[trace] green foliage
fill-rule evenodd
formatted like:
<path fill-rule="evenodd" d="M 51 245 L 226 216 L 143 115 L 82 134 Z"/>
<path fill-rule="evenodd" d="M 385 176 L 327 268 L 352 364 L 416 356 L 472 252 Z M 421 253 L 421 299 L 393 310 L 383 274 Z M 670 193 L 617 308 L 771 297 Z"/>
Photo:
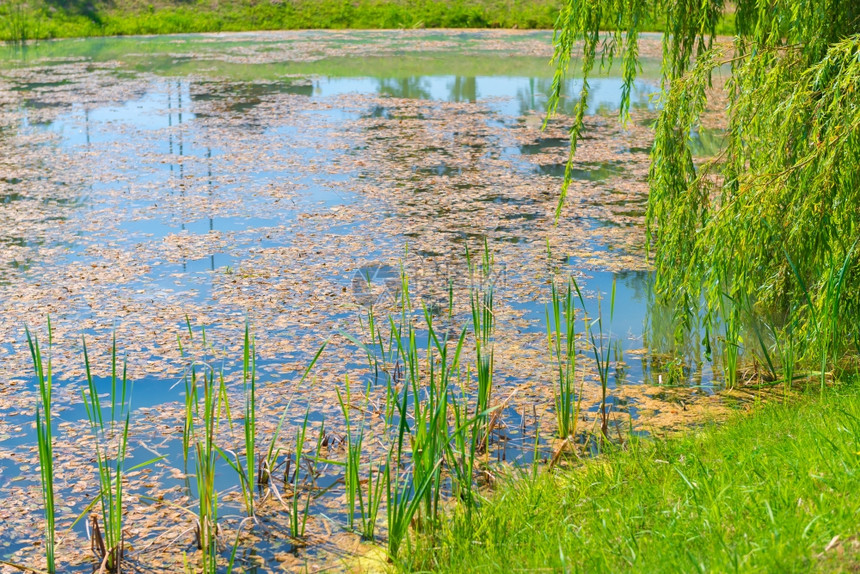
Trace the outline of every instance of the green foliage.
<path fill-rule="evenodd" d="M 94 0 L 82 9 L 74 3 L 61 3 L 54 0 L 10 0 L 0 4 L 0 40 L 24 41 L 30 39 L 96 36 L 300 29 L 392 29 L 415 28 L 495 28 L 552 29 L 558 16 L 559 1 L 553 0 L 342 0 L 294 0 L 249 2 L 230 0 L 213 3 L 201 1 L 167 0 L 158 7 L 140 0 L 118 3 L 102 0 Z M 665 14 L 650 13 L 643 16 L 642 29 L 663 30 Z M 734 19 L 730 13 L 720 21 L 717 30 L 721 32 L 729 29 Z M 605 17 L 600 29 L 615 29 L 620 23 Z"/>
<path fill-rule="evenodd" d="M 753 415 L 739 415 L 727 424 L 713 425 L 673 439 L 631 441 L 626 449 L 584 461 L 580 467 L 565 472 L 540 474 L 536 479 L 521 477 L 503 486 L 471 515 L 458 507 L 433 537 L 418 538 L 411 551 L 401 553 L 397 565 L 406 570 L 430 572 L 510 572 L 513 564 L 518 571 L 588 572 L 831 572 L 852 570 L 859 560 L 854 542 L 860 490 L 860 393 L 856 385 L 833 389 L 824 400 L 802 399 L 799 403 L 764 406 Z"/>
<path fill-rule="evenodd" d="M 636 37 L 648 14 L 664 14 L 671 34 L 664 37 L 662 109 L 657 123 L 650 175 L 648 236 L 658 274 L 658 292 L 677 307 L 679 323 L 703 319 L 715 334 L 721 322 L 737 320 L 737 305 L 772 327 L 778 339 L 791 334 L 800 360 L 817 364 L 822 378 L 857 353 L 857 325 L 860 318 L 860 299 L 853 295 L 860 285 L 856 245 L 860 230 L 860 92 L 860 4 L 850 1 L 784 0 L 766 3 L 745 0 L 730 4 L 719 0 L 567 0 L 562 10 L 555 39 L 557 71 L 553 107 L 559 103 L 559 87 L 575 51 L 583 52 L 579 73 L 584 79 L 581 98 L 588 96 L 588 81 L 596 62 L 622 61 L 625 82 L 621 98 L 621 120 L 628 118 L 630 88 L 637 71 Z M 699 131 L 716 71 L 729 69 L 726 149 L 716 158 L 703 164 L 693 160 L 691 135 Z M 573 119 L 571 148 L 574 152 L 583 126 L 584 105 L 579 105 Z M 608 35 L 597 33 L 601 22 L 615 20 L 618 31 Z M 733 41 L 716 39 L 716 31 L 731 22 Z M 700 312 L 701 293 L 705 292 L 705 310 Z"/>
<path fill-rule="evenodd" d="M 434 28 L 486 28 L 513 27 L 535 29 L 551 29 L 557 14 L 557 3 L 553 0 L 369 0 L 295 0 L 256 2 L 227 1 L 218 3 L 173 1 L 156 9 L 144 2 L 114 3 L 101 0 L 94 0 L 89 11 L 80 13 L 65 5 L 52 6 L 50 10 L 20 0 L 0 5 L 0 34 L 0 39 L 21 40 L 37 38 L 234 31 L 290 29 L 390 29 L 423 27 Z"/>
<path fill-rule="evenodd" d="M 8 0 L 0 5 L 0 40 L 22 43 L 32 39 L 45 37 L 45 32 L 43 24 L 46 19 L 42 5 L 36 0 L 27 1 L 23 0 Z"/>

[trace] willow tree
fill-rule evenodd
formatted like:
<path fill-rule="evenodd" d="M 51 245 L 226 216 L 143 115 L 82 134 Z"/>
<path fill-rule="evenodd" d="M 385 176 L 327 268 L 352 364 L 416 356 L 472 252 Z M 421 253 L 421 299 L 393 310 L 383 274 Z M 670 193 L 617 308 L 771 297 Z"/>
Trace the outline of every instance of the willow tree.
<path fill-rule="evenodd" d="M 731 3 L 720 0 L 564 0 L 554 36 L 556 73 L 551 110 L 555 111 L 564 75 L 576 72 L 583 81 L 570 132 L 572 158 L 582 131 L 590 78 L 597 63 L 622 66 L 621 121 L 628 119 L 631 90 L 638 71 L 638 36 L 644 22 L 664 21 L 662 88 L 651 157 L 647 243 L 657 271 L 657 292 L 677 306 L 681 320 L 703 319 L 712 329 L 736 321 L 740 312 L 762 318 L 774 328 L 776 344 L 759 350 L 772 365 L 770 354 L 797 340 L 797 357 L 813 362 L 822 375 L 857 356 L 860 321 L 860 273 L 857 266 L 860 231 L 860 4 L 857 0 L 741 0 Z M 690 144 L 707 104 L 713 73 L 719 69 L 731 71 L 725 89 L 728 102 L 725 150 L 716 158 L 704 164 L 694 163 Z M 717 26 L 730 29 L 733 36 L 717 37 Z"/>

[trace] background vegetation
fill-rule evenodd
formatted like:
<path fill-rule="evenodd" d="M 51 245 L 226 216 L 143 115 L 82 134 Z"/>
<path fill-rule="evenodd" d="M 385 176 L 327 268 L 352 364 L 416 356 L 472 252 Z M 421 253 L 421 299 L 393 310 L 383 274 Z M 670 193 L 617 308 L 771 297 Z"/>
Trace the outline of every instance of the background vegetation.
<path fill-rule="evenodd" d="M 0 40 L 17 41 L 46 38 L 267 30 L 318 29 L 484 28 L 552 29 L 556 21 L 561 4 L 558 0 L 212 0 L 158 0 L 151 2 L 136 0 L 111 1 L 107 0 L 7 0 L 0 3 Z M 649 30 L 663 30 L 665 20 L 660 13 L 648 14 L 642 25 Z M 603 24 L 604 29 L 613 29 L 618 23 L 608 18 Z M 729 31 L 728 21 L 720 28 Z"/>
<path fill-rule="evenodd" d="M 217 2 L 198 1 L 126 2 L 113 3 L 100 0 L 64 2 L 56 0 L 12 0 L 0 5 L 0 19 L 8 22 L 1 36 L 5 39 L 51 38 L 58 37 L 292 29 L 399 28 L 425 27 L 480 28 L 490 27 L 551 28 L 558 13 L 558 3 L 553 0 L 360 0 L 353 1 L 329 0 L 225 1 Z"/>

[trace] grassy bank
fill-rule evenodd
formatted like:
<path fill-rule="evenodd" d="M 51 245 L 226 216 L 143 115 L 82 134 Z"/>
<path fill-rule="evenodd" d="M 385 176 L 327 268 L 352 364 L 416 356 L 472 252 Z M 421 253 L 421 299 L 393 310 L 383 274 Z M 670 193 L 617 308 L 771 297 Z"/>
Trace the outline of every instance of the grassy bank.
<path fill-rule="evenodd" d="M 157 3 L 143 2 L 61 2 L 54 0 L 13 0 L 0 6 L 0 39 L 98 36 L 291 29 L 402 28 L 422 27 L 445 28 L 552 28 L 558 13 L 559 3 L 554 0 L 312 0 L 191 2 L 178 1 Z"/>
<path fill-rule="evenodd" d="M 628 449 L 587 462 L 572 471 L 517 480 L 501 489 L 469 519 L 455 512 L 435 540 L 420 540 L 404 557 L 403 569 L 414 571 L 561 571 L 612 572 L 621 570 L 645 572 L 740 571 L 776 572 L 855 571 L 860 565 L 860 544 L 857 540 L 860 489 L 860 393 L 855 385 L 837 388 L 821 399 L 803 398 L 798 404 L 761 407 L 752 414 L 675 439 L 633 442 Z"/>
<path fill-rule="evenodd" d="M 473 28 L 552 29 L 556 21 L 561 3 L 557 0 L 158 0 L 152 2 L 137 0 L 95 0 L 88 2 L 81 0 L 9 0 L 0 4 L 0 40 L 11 41 L 55 38 L 271 30 L 328 29 Z M 663 29 L 662 14 L 644 16 L 644 29 L 659 31 Z M 718 28 L 721 33 L 730 32 L 729 17 Z M 610 30 L 616 23 L 608 19 L 602 26 Z"/>

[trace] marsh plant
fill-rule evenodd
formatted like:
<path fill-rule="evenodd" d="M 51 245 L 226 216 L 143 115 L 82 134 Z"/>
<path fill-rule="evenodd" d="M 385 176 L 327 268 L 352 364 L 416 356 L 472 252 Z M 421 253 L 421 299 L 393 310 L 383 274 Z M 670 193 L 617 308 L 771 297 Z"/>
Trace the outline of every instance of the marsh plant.
<path fill-rule="evenodd" d="M 608 438 L 609 413 L 608 408 L 610 372 L 614 361 L 616 380 L 623 377 L 622 361 L 623 351 L 620 341 L 613 338 L 611 327 L 614 317 L 617 281 L 614 277 L 610 294 L 608 327 L 604 322 L 602 293 L 597 292 L 596 318 L 590 319 L 585 313 L 586 305 L 584 296 L 575 278 L 570 276 L 563 299 L 559 294 L 556 285 L 552 286 L 551 304 L 547 306 L 547 340 L 551 358 L 555 365 L 556 374 L 555 405 L 559 438 L 567 439 L 576 432 L 576 426 L 581 404 L 581 392 L 578 398 L 575 386 L 576 365 L 576 318 L 574 293 L 583 310 L 584 324 L 584 338 L 595 361 L 596 374 L 601 388 L 601 398 L 599 406 L 601 438 Z"/>
<path fill-rule="evenodd" d="M 345 464 L 344 480 L 346 492 L 348 528 L 355 529 L 355 517 L 357 508 L 361 526 L 360 530 L 365 540 L 373 540 L 381 501 L 384 482 L 377 466 L 377 475 L 374 483 L 374 466 L 372 460 L 368 464 L 367 480 L 363 481 L 361 471 L 365 431 L 366 415 L 362 417 L 357 429 L 354 424 L 350 412 L 353 407 L 348 376 L 345 382 L 345 394 L 337 390 L 338 401 L 341 407 L 346 429 L 344 438 L 347 452 Z M 363 414 L 368 412 L 369 388 L 364 402 L 360 409 Z M 366 490 L 362 485 L 366 481 Z"/>
<path fill-rule="evenodd" d="M 95 516 L 90 519 L 92 544 L 105 569 L 110 572 L 120 572 L 124 551 L 123 528 L 123 478 L 128 442 L 130 414 L 130 388 L 127 376 L 127 363 L 123 361 L 121 375 L 118 370 L 116 340 L 114 335 L 111 351 L 110 402 L 109 416 L 106 426 L 98 391 L 92 373 L 86 342 L 82 341 L 84 361 L 88 386 L 81 392 L 95 442 L 96 458 L 99 482 L 99 503 L 102 527 Z"/>
<path fill-rule="evenodd" d="M 27 329 L 26 336 L 39 388 L 39 401 L 36 407 L 35 420 L 36 424 L 42 496 L 45 518 L 45 548 L 47 568 L 51 574 L 56 572 L 55 549 L 56 542 L 55 519 L 54 477 L 53 440 L 51 419 L 52 397 L 52 371 L 51 360 L 52 330 L 50 320 L 48 318 L 48 352 L 43 356 L 38 338 Z"/>
<path fill-rule="evenodd" d="M 388 552 L 395 558 L 404 542 L 408 543 L 410 527 L 430 533 L 436 528 L 444 489 L 450 484 L 462 500 L 473 502 L 477 453 L 486 450 L 494 422 L 492 400 L 494 358 L 493 351 L 495 321 L 492 255 L 486 247 L 478 264 L 469 263 L 473 281 L 470 291 L 470 317 L 476 351 L 474 368 L 461 362 L 469 331 L 467 327 L 455 328 L 453 289 L 449 286 L 444 330 L 437 326 L 436 309 L 425 305 L 413 307 L 408 275 L 402 266 L 398 313 L 387 318 L 389 332 L 386 336 L 371 328 L 369 346 L 358 337 L 344 334 L 366 354 L 372 372 L 383 356 L 390 374 L 385 391 L 385 420 L 390 426 L 391 440 L 384 465 L 361 465 L 365 434 L 364 420 L 357 425 L 350 414 L 352 397 L 348 387 L 344 393 L 338 392 L 343 416 L 347 423 L 345 477 L 349 527 L 354 528 L 358 516 L 362 522 L 362 534 L 372 539 L 376 516 L 384 495 L 388 526 Z M 379 324 L 378 318 L 365 322 L 368 326 Z M 478 385 L 471 385 L 473 371 Z"/>
<path fill-rule="evenodd" d="M 613 354 L 613 347 L 617 349 L 621 342 L 612 338 L 611 326 L 614 316 L 616 292 L 616 281 L 613 277 L 610 299 L 610 317 L 609 321 L 610 329 L 604 332 L 604 323 L 601 294 L 597 295 L 597 317 L 587 326 L 586 333 L 590 339 L 592 351 L 596 362 L 596 367 L 601 389 L 600 416 L 602 438 L 608 438 L 608 428 L 609 414 L 607 406 L 610 365 Z M 584 305 L 580 291 L 579 293 L 581 301 Z"/>
<path fill-rule="evenodd" d="M 391 437 L 385 463 L 361 465 L 365 433 L 365 420 L 355 423 L 351 414 L 352 396 L 348 384 L 345 393 L 337 392 L 347 427 L 345 475 L 348 527 L 355 528 L 356 516 L 360 519 L 362 536 L 370 540 L 374 536 L 377 516 L 384 498 L 388 523 L 388 552 L 395 557 L 413 525 L 425 530 L 433 528 L 436 522 L 444 483 L 443 460 L 452 453 L 449 402 L 455 384 L 460 384 L 460 360 L 467 333 L 465 327 L 453 336 L 451 329 L 437 330 L 434 320 L 434 309 L 422 304 L 418 309 L 413 307 L 408 275 L 402 266 L 398 310 L 387 319 L 388 335 L 373 327 L 380 322 L 371 316 L 365 324 L 370 328 L 370 345 L 364 344 L 358 336 L 343 334 L 365 352 L 372 373 L 384 360 L 388 374 L 385 391 L 385 421 L 389 426 Z M 484 371 L 484 402 L 488 403 L 493 365 L 489 361 Z M 459 483 L 466 481 L 461 462 L 470 458 L 466 455 L 451 463 L 458 469 Z M 453 290 L 449 289 L 447 325 L 451 326 L 453 318 Z M 469 441 L 473 461 L 479 440 Z M 426 337 L 426 346 L 418 342 Z M 470 466 L 468 482 L 472 481 Z"/>
<path fill-rule="evenodd" d="M 269 439 L 269 443 L 264 455 L 258 456 L 257 486 L 261 488 L 269 488 L 277 498 L 281 498 L 272 476 L 283 463 L 278 462 L 281 457 L 282 449 L 278 445 L 285 421 L 289 413 L 292 402 L 292 396 L 290 396 L 285 406 L 274 431 Z M 320 347 L 304 371 L 301 377 L 295 385 L 294 389 L 301 388 L 328 344 L 326 340 Z M 256 416 L 256 409 L 246 408 L 247 416 Z"/>
<path fill-rule="evenodd" d="M 469 397 L 460 383 L 461 390 L 459 394 L 452 391 L 449 401 L 453 418 L 452 440 L 447 444 L 446 460 L 453 479 L 453 493 L 455 497 L 463 502 L 466 508 L 467 512 L 471 512 L 476 502 L 474 479 L 475 475 L 478 449 L 483 439 L 479 417 L 470 412 Z"/>
<path fill-rule="evenodd" d="M 217 571 L 218 537 L 218 493 L 215 486 L 216 462 L 218 454 L 215 441 L 219 420 L 219 394 L 215 371 L 210 369 L 202 375 L 202 396 L 196 394 L 194 409 L 198 421 L 191 424 L 191 443 L 195 456 L 195 476 L 197 496 L 196 540 L 198 549 L 201 550 L 201 569 L 206 574 Z"/>
<path fill-rule="evenodd" d="M 582 298 L 574 278 L 568 281 L 565 292 L 560 294 L 556 285 L 552 284 L 551 301 L 546 310 L 547 344 L 551 360 L 554 364 L 555 380 L 554 394 L 558 436 L 564 440 L 575 435 L 582 395 L 577 396 L 576 381 L 576 313 L 574 295 L 575 291 Z"/>
<path fill-rule="evenodd" d="M 223 367 L 213 366 L 216 353 L 207 340 L 205 328 L 196 333 L 188 323 L 190 344 L 202 344 L 192 352 L 179 342 L 181 356 L 186 359 L 184 421 L 181 441 L 191 506 L 183 509 L 194 514 L 195 543 L 200 552 L 186 558 L 186 570 L 208 573 L 233 568 L 246 524 L 263 524 L 258 518 L 267 487 L 288 513 L 289 537 L 295 547 L 306 544 L 312 499 L 318 494 L 316 465 L 333 463 L 342 466 L 346 505 L 346 527 L 373 541 L 383 514 L 389 555 L 395 559 L 413 532 L 431 536 L 439 529 L 443 500 L 450 492 L 472 512 L 480 498 L 477 478 L 489 463 L 487 452 L 503 407 L 493 401 L 496 306 L 492 256 L 486 248 L 477 266 L 469 262 L 473 276 L 466 313 L 456 318 L 452 287 L 448 289 L 447 315 L 439 319 L 438 308 L 413 304 L 407 272 L 402 268 L 398 310 L 384 320 L 374 317 L 363 324 L 371 330 L 369 346 L 358 336 L 347 335 L 365 354 L 372 377 L 363 382 L 365 390 L 356 394 L 349 380 L 336 393 L 345 430 L 343 463 L 322 458 L 325 426 L 320 427 L 315 449 L 309 445 L 310 405 L 297 426 L 290 454 L 278 444 L 293 403 L 290 396 L 273 432 L 264 440 L 258 435 L 259 397 L 256 349 L 250 325 L 246 324 L 242 352 L 240 387 L 243 419 L 236 452 L 219 444 L 222 433 L 234 428 Z M 91 523 L 94 534 L 103 543 L 94 543 L 106 571 L 120 571 L 123 554 L 123 479 L 130 426 L 131 387 L 114 341 L 111 351 L 108 403 L 102 405 L 85 342 L 84 353 L 88 384 L 83 394 L 97 447 L 96 458 L 100 482 L 99 513 Z M 563 293 L 555 288 L 547 310 L 549 350 L 557 373 L 555 404 L 560 437 L 574 436 L 582 397 L 576 388 L 576 298 L 585 312 L 584 297 L 572 278 Z M 215 479 L 217 467 L 223 459 L 238 478 L 238 498 L 246 514 L 238 526 L 229 559 L 220 558 L 225 545 L 219 521 L 224 519 Z M 595 321 L 586 324 L 586 339 L 597 360 L 603 388 L 603 431 L 606 435 L 607 379 L 614 345 L 610 334 L 605 334 L 600 310 Z M 29 339 L 46 406 L 50 404 L 50 362 L 46 373 L 36 339 Z M 327 344 L 322 344 L 296 385 L 302 386 Z M 374 448 L 384 447 L 384 459 L 370 460 L 376 452 L 369 447 L 369 436 L 374 436 Z M 370 402 L 376 389 L 385 396 L 385 409 Z M 275 472 L 283 466 L 283 497 L 276 487 Z M 373 366 L 382 366 L 387 376 L 382 386 Z M 377 439 L 370 424 L 384 426 L 384 434 Z M 474 343 L 473 364 L 463 357 Z M 609 320 L 614 309 L 614 288 Z"/>
<path fill-rule="evenodd" d="M 256 453 L 256 414 L 257 410 L 256 391 L 257 374 L 256 369 L 256 355 L 253 338 L 250 333 L 250 326 L 246 323 L 244 335 L 242 371 L 243 418 L 244 444 L 245 449 L 244 458 L 244 465 L 238 453 L 215 446 L 218 452 L 237 474 L 239 478 L 239 485 L 244 507 L 249 518 L 255 519 L 255 488 L 264 469 L 260 468 L 260 475 L 255 479 Z"/>
<path fill-rule="evenodd" d="M 397 405 L 399 421 L 395 431 L 396 435 L 386 460 L 385 468 L 386 502 L 388 534 L 388 551 L 391 557 L 396 557 L 403 542 L 408 539 L 409 529 L 423 501 L 429 500 L 432 509 L 433 492 L 429 489 L 438 478 L 443 458 L 434 459 L 435 452 L 427 448 L 428 444 L 422 444 L 413 439 L 413 458 L 415 454 L 415 448 L 419 448 L 418 455 L 424 461 L 433 461 L 431 466 L 420 465 L 416 468 L 413 461 L 413 473 L 401 471 L 401 467 L 404 460 L 407 436 L 409 432 L 408 417 L 410 391 L 410 385 L 404 384 L 401 398 Z M 428 520 L 433 517 L 425 516 Z"/>
<path fill-rule="evenodd" d="M 302 539 L 305 535 L 305 530 L 309 514 L 311 495 L 311 488 L 307 489 L 303 500 L 302 497 L 302 486 L 299 481 L 301 468 L 304 457 L 304 450 L 310 413 L 309 407 L 305 413 L 304 419 L 296 435 L 294 456 L 295 464 L 291 479 L 292 489 L 290 512 L 290 520 L 291 532 L 294 539 Z"/>
<path fill-rule="evenodd" d="M 472 323 L 475 339 L 475 365 L 477 380 L 477 413 L 484 435 L 480 448 L 485 448 L 492 430 L 488 424 L 490 401 L 493 389 L 495 316 L 494 311 L 494 285 L 492 280 L 493 266 L 493 257 L 486 242 L 480 263 L 474 266 L 467 250 L 467 258 L 473 283 L 470 289 L 470 297 L 472 316 Z"/>
<path fill-rule="evenodd" d="M 222 419 L 231 420 L 226 386 L 223 373 L 206 361 L 192 361 L 185 374 L 185 418 L 183 430 L 183 460 L 187 467 L 189 460 L 194 459 L 193 476 L 196 493 L 195 538 L 197 548 L 201 551 L 199 564 L 204 574 L 214 573 L 217 569 L 219 542 L 219 527 L 218 523 L 219 495 L 215 485 L 217 461 L 221 457 L 216 441 Z M 201 329 L 201 342 L 205 351 L 207 345 L 205 329 Z M 190 323 L 186 321 L 190 340 L 195 340 Z M 180 344 L 180 351 L 184 354 Z"/>

